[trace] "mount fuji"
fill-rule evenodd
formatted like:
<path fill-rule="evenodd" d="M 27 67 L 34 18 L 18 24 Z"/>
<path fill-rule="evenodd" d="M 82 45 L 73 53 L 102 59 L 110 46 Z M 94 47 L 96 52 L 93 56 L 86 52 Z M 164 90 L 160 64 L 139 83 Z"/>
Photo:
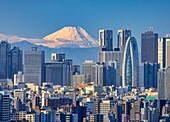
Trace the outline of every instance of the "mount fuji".
<path fill-rule="evenodd" d="M 82 48 L 97 47 L 98 45 L 98 41 L 89 35 L 84 29 L 80 27 L 76 27 L 68 26 L 69 27 L 65 27 L 61 29 L 60 30 L 48 35 L 43 38 L 43 39 L 47 41 L 45 44 L 42 45 L 55 48 L 61 47 L 65 47 L 78 48 Z"/>

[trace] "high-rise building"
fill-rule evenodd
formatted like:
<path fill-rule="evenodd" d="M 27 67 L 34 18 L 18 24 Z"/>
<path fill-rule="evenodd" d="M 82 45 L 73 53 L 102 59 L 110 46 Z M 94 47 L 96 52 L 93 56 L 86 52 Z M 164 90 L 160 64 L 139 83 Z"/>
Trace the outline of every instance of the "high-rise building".
<path fill-rule="evenodd" d="M 161 69 L 158 71 L 158 98 L 162 100 L 166 99 L 170 99 L 170 89 L 169 91 L 170 87 L 170 81 L 169 83 L 170 79 L 170 68 L 168 67 L 169 68 Z"/>
<path fill-rule="evenodd" d="M 118 61 L 116 60 L 112 60 L 114 61 L 110 61 L 108 62 L 107 73 L 107 78 L 106 76 L 107 80 L 107 84 L 105 85 L 111 86 L 112 85 L 117 86 L 121 86 L 120 77 L 120 65 Z"/>
<path fill-rule="evenodd" d="M 93 65 L 92 68 L 92 81 L 93 81 L 95 85 L 106 86 L 106 67 L 104 63 L 99 64 L 101 63 L 96 63 L 96 65 Z"/>
<path fill-rule="evenodd" d="M 148 61 L 149 62 L 158 63 L 158 34 L 153 32 L 153 30 L 149 30 L 151 31 L 148 31 L 144 33 L 141 34 L 141 62 L 144 63 Z"/>
<path fill-rule="evenodd" d="M 10 118 L 10 102 L 9 95 L 7 91 L 0 91 L 0 122 L 9 122 Z"/>
<path fill-rule="evenodd" d="M 67 75 L 68 71 L 67 73 L 67 64 L 64 62 L 54 62 L 50 63 L 46 63 L 46 81 L 49 82 L 53 82 L 54 85 L 59 85 L 63 86 L 67 83 L 65 82 L 68 82 Z"/>
<path fill-rule="evenodd" d="M 145 63 L 144 64 L 144 87 L 147 89 L 152 87 L 157 88 L 157 72 L 159 69 L 160 65 L 156 63 L 151 63 L 147 62 Z"/>
<path fill-rule="evenodd" d="M 100 50 L 102 51 L 106 50 L 104 51 L 112 51 L 113 49 L 113 31 L 111 30 L 99 30 L 99 42 Z"/>
<path fill-rule="evenodd" d="M 38 52 L 37 47 L 31 47 L 33 48 L 29 51 L 25 51 L 24 54 L 24 82 L 29 83 L 35 83 L 35 84 L 40 86 L 41 84 L 41 83 L 45 81 L 45 52 L 43 51 L 39 51 Z"/>
<path fill-rule="evenodd" d="M 96 64 L 97 63 L 93 62 L 93 60 L 85 60 L 85 62 L 83 62 L 82 67 L 82 75 L 84 75 L 85 79 L 85 83 L 89 83 L 92 82 L 92 66 Z"/>
<path fill-rule="evenodd" d="M 139 85 L 140 87 L 144 87 L 144 63 L 141 63 L 139 66 Z"/>
<path fill-rule="evenodd" d="M 18 48 L 20 47 L 14 47 L 11 51 L 10 49 L 9 57 L 10 63 L 9 61 L 9 66 L 10 70 L 9 68 L 10 72 L 9 70 L 10 74 L 10 78 L 14 81 L 14 74 L 17 74 L 19 72 L 17 71 L 22 71 L 23 70 L 22 66 L 23 68 L 22 57 L 22 51 Z"/>
<path fill-rule="evenodd" d="M 122 86 L 124 87 L 129 85 L 132 86 L 139 86 L 139 63 L 138 52 L 138 48 L 136 40 L 134 37 L 129 37 L 127 41 L 125 46 L 123 59 L 122 68 Z"/>
<path fill-rule="evenodd" d="M 118 30 L 118 39 L 117 48 L 118 48 L 123 51 L 127 40 L 130 36 L 131 38 L 131 30 L 121 29 L 123 30 Z"/>
<path fill-rule="evenodd" d="M 161 38 L 158 39 L 158 62 L 160 65 L 161 70 L 163 68 L 168 68 L 166 67 L 170 66 L 170 38 L 168 34 L 167 37 Z"/>
<path fill-rule="evenodd" d="M 0 79 L 4 79 L 9 78 L 9 70 L 10 72 L 9 65 L 9 54 L 11 47 L 9 43 L 5 41 L 2 41 L 0 44 Z"/>

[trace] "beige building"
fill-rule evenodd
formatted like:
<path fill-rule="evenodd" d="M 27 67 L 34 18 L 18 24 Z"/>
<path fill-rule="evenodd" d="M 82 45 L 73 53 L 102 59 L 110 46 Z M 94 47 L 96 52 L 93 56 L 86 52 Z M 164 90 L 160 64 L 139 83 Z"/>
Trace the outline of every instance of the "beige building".
<path fill-rule="evenodd" d="M 164 38 L 159 38 L 158 41 L 158 62 L 160 65 L 161 70 L 163 68 L 168 68 L 166 67 L 170 66 L 170 37 L 168 36 Z"/>

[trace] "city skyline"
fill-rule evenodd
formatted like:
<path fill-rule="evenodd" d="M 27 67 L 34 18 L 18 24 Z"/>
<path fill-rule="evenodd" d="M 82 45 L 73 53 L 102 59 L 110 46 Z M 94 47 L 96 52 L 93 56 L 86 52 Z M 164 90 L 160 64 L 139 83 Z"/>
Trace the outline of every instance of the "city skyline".
<path fill-rule="evenodd" d="M 153 1 L 130 1 L 126 0 L 118 1 L 107 1 L 109 2 L 101 1 L 81 1 L 81 4 L 78 0 L 70 1 L 52 1 L 48 2 L 44 1 L 19 1 L 21 2 L 12 1 L 8 2 L 1 0 L 0 9 L 0 14 L 1 18 L 0 23 L 0 32 L 9 35 L 14 35 L 23 37 L 42 38 L 48 34 L 55 31 L 60 29 L 66 26 L 79 26 L 85 29 L 94 37 L 98 40 L 98 30 L 103 29 L 109 29 L 113 30 L 113 34 L 114 46 L 117 38 L 116 34 L 118 29 L 129 29 L 133 30 L 132 33 L 136 38 L 140 48 L 140 33 L 147 31 L 150 27 L 154 27 L 155 32 L 159 33 L 161 37 L 170 32 L 168 25 L 169 25 L 169 16 L 165 16 L 169 14 L 168 5 L 170 1 L 166 0 L 164 1 L 156 0 L 153 5 Z"/>

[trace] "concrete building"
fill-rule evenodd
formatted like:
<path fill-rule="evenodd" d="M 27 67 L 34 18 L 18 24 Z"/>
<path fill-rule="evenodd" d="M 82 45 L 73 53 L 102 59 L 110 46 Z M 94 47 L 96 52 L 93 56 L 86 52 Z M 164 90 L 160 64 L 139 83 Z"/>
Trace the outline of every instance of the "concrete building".
<path fill-rule="evenodd" d="M 24 54 L 24 82 L 29 83 L 35 83 L 35 84 L 40 86 L 45 80 L 45 52 L 43 51 L 39 51 L 38 52 L 37 47 L 32 47 L 32 49 L 28 51 L 25 51 Z"/>
<path fill-rule="evenodd" d="M 93 62 L 93 60 L 85 60 L 85 62 L 83 62 L 82 67 L 82 75 L 84 75 L 85 79 L 85 83 L 89 83 L 92 82 L 92 66 L 96 64 L 97 63 Z"/>
<path fill-rule="evenodd" d="M 54 85 L 59 85 L 63 86 L 68 83 L 69 78 L 68 80 L 67 75 L 69 73 L 67 69 L 67 64 L 64 62 L 52 62 L 50 63 L 46 63 L 46 81 L 49 82 L 53 82 Z"/>
<path fill-rule="evenodd" d="M 1 66 L 0 71 L 0 79 L 6 79 L 10 77 L 9 61 L 9 54 L 11 47 L 9 43 L 5 41 L 2 41 L 0 44 L 0 68 Z"/>
<path fill-rule="evenodd" d="M 111 30 L 99 30 L 99 42 L 100 50 L 103 51 L 112 51 L 113 49 L 113 31 Z"/>
<path fill-rule="evenodd" d="M 147 62 L 145 63 L 144 64 L 144 87 L 147 89 L 152 87 L 157 88 L 157 72 L 159 69 L 160 65 L 156 63 L 151 63 Z"/>
<path fill-rule="evenodd" d="M 160 69 L 158 72 L 158 98 L 162 100 L 165 99 L 170 99 L 170 89 L 169 91 L 170 87 L 170 81 L 169 83 L 170 79 L 170 68 L 166 68 L 164 69 Z"/>
<path fill-rule="evenodd" d="M 124 51 L 124 49 L 126 42 L 129 37 L 131 37 L 131 30 L 123 29 L 122 30 L 118 30 L 117 33 L 118 38 L 117 36 L 118 41 L 117 44 L 117 48 L 118 48 L 122 51 Z"/>
<path fill-rule="evenodd" d="M 14 48 L 10 50 L 9 55 L 9 61 L 10 59 L 9 65 L 10 71 L 9 69 L 10 75 L 9 77 L 12 79 L 13 83 L 14 81 L 14 74 L 17 74 L 19 70 L 20 71 L 23 71 L 23 63 L 22 59 L 23 55 L 22 50 L 19 49 L 19 47 L 14 47 Z"/>
<path fill-rule="evenodd" d="M 168 68 L 166 67 L 170 66 L 170 35 L 167 35 L 167 36 L 163 38 L 159 38 L 158 41 L 158 62 L 160 65 L 161 70 L 163 68 Z"/>
<path fill-rule="evenodd" d="M 6 91 L 0 91 L 0 122 L 9 122 L 10 118 L 10 104 L 9 93 Z"/>
<path fill-rule="evenodd" d="M 146 32 L 141 34 L 141 61 L 142 63 L 149 62 L 158 63 L 158 34 L 156 33 L 154 33 L 153 29 L 150 29 L 150 30 Z"/>
<path fill-rule="evenodd" d="M 106 67 L 104 63 L 99 64 L 101 63 L 96 63 L 96 65 L 93 65 L 92 68 L 92 81 L 93 81 L 95 85 L 105 86 L 107 82 L 106 81 Z"/>
<path fill-rule="evenodd" d="M 85 79 L 84 75 L 83 75 L 76 74 L 72 76 L 72 84 L 71 82 L 72 86 L 71 84 L 72 88 L 76 88 L 77 84 L 84 83 Z"/>

